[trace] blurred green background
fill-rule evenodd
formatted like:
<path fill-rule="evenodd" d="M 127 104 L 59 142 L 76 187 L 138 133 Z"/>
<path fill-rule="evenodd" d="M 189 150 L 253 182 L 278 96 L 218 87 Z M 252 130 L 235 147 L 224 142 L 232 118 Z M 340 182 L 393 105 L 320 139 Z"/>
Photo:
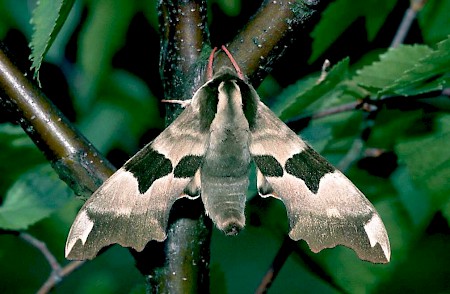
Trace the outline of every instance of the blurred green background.
<path fill-rule="evenodd" d="M 303 242 L 298 242 L 298 249 L 305 252 L 328 273 L 341 290 L 322 279 L 294 253 L 289 258 L 268 293 L 450 293 L 450 102 L 447 94 L 450 69 L 450 31 L 450 0 L 430 0 L 418 14 L 405 41 L 407 45 L 391 51 L 387 50 L 409 5 L 409 1 L 377 0 L 362 1 L 336 0 L 329 5 L 311 31 L 299 32 L 299 38 L 258 89 L 262 99 L 284 119 L 314 113 L 363 98 L 406 97 L 390 103 L 380 103 L 376 112 L 351 111 L 308 121 L 300 133 L 314 148 L 346 173 L 376 207 L 386 226 L 392 246 L 391 262 L 386 265 L 375 265 L 359 260 L 353 251 L 340 247 L 312 254 Z M 130 1 L 86 0 L 75 1 L 68 18 L 45 57 L 39 76 L 43 91 L 79 128 L 88 139 L 118 167 L 128 158 L 158 134 L 164 126 L 164 109 L 158 102 L 163 96 L 158 64 L 159 54 L 158 15 L 155 1 Z M 70 225 L 82 204 L 58 177 L 31 141 L 6 113 L 0 110 L 0 228 L 3 232 L 24 231 L 44 242 L 61 264 L 65 264 L 64 245 Z M 236 238 L 228 238 L 214 228 L 211 249 L 211 293 L 253 293 L 277 252 L 288 229 L 284 207 L 278 201 L 253 197 L 254 190 L 249 192 L 246 229 Z M 68 276 L 55 288 L 54 293 L 144 293 L 144 283 L 128 251 L 117 245 Z M 50 274 L 50 267 L 40 252 L 16 236 L 0 233 L 0 293 L 35 293 Z M 38 12 L 30 24 L 36 1 L 0 0 L 0 38 L 20 68 L 30 75 L 29 42 L 36 48 L 39 40 L 33 39 L 33 25 L 49 14 Z M 261 1 L 216 0 L 208 2 L 208 17 L 212 45 L 217 46 L 230 41 L 261 5 Z M 332 62 L 326 83 L 315 85 L 325 58 Z M 64 1 L 56 1 L 48 7 L 54 12 L 55 6 Z M 348 158 L 356 150 L 357 158 Z"/>

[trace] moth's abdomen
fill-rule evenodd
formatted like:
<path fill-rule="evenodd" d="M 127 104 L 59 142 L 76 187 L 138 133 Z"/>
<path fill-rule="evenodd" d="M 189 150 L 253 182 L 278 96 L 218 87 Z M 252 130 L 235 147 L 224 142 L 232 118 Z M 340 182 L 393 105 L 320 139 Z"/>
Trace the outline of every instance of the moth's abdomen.
<path fill-rule="evenodd" d="M 245 217 L 244 213 L 246 197 L 246 193 L 248 189 L 249 182 L 247 174 L 240 178 L 230 177 L 220 177 L 220 178 L 206 174 L 202 174 L 202 188 L 201 195 L 205 208 L 206 212 L 210 217 L 218 228 L 223 231 L 228 235 L 235 235 L 245 226 Z"/>
<path fill-rule="evenodd" d="M 250 156 L 248 148 L 248 137 L 245 136 L 245 132 L 236 132 L 238 136 L 234 133 L 232 137 L 222 133 L 219 140 L 227 143 L 216 146 L 210 144 L 201 168 L 201 197 L 207 213 L 219 229 L 223 230 L 227 235 L 235 235 L 245 226 L 245 218 L 244 211 L 247 191 L 249 184 Z"/>

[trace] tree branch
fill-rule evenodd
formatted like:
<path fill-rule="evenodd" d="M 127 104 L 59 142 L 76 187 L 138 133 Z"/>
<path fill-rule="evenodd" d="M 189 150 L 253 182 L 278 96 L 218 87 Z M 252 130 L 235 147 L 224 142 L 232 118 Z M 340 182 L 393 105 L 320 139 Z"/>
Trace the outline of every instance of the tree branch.
<path fill-rule="evenodd" d="M 203 205 L 200 200 L 195 201 L 182 199 L 175 202 L 171 211 L 167 233 L 167 238 L 164 243 L 150 242 L 142 253 L 135 253 L 138 269 L 147 276 L 147 293 L 209 293 L 209 253 L 211 229 L 211 220 L 204 215 Z M 195 1 L 168 1 L 160 1 L 161 52 L 160 61 L 161 74 L 166 99 L 186 100 L 192 98 L 192 94 L 204 83 L 204 78 L 201 54 L 206 47 L 208 38 L 206 19 L 206 2 L 201 0 Z M 166 122 L 171 123 L 181 111 L 177 105 L 169 104 L 167 107 Z"/>
<path fill-rule="evenodd" d="M 0 104 L 4 110 L 9 111 L 13 117 L 17 121 L 48 159 L 59 176 L 64 181 L 79 195 L 87 197 L 100 186 L 102 182 L 110 176 L 115 169 L 47 98 L 38 88 L 33 85 L 7 57 L 4 46 L 0 44 Z"/>
<path fill-rule="evenodd" d="M 281 58 L 292 43 L 298 41 L 299 31 L 305 29 L 317 19 L 322 11 L 330 1 L 320 0 L 305 1 L 273 1 L 265 0 L 258 12 L 254 15 L 245 27 L 233 40 L 227 47 L 238 63 L 241 69 L 249 78 L 249 80 L 256 88 L 271 70 L 276 61 Z M 215 61 L 218 67 L 225 65 L 231 66 L 229 59 L 224 54 L 220 54 Z"/>

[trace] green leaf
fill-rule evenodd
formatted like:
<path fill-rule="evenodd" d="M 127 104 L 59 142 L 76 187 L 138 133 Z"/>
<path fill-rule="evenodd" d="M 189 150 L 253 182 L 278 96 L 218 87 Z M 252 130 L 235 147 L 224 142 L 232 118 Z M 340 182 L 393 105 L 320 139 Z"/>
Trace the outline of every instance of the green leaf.
<path fill-rule="evenodd" d="M 238 16 L 241 10 L 241 0 L 215 0 L 215 2 L 219 5 L 223 12 L 227 14 L 229 16 Z"/>
<path fill-rule="evenodd" d="M 289 87 L 276 98 L 277 101 L 283 101 L 275 104 L 272 108 L 275 113 L 279 115 L 282 121 L 297 115 L 307 107 L 316 102 L 320 104 L 324 103 L 326 95 L 331 95 L 336 96 L 336 89 L 337 85 L 346 80 L 348 76 L 349 59 L 345 58 L 330 69 L 325 79 L 317 84 L 317 77 L 312 77 L 304 79 Z"/>
<path fill-rule="evenodd" d="M 32 28 L 30 25 L 31 11 L 29 7 L 29 3 L 27 1 L 7 0 L 2 0 L 0 3 L 0 39 L 4 40 L 7 33 L 11 28 L 19 29 L 26 37 L 28 39 L 32 36 Z"/>
<path fill-rule="evenodd" d="M 398 193 L 398 197 L 409 216 L 411 223 L 420 227 L 423 228 L 428 224 L 435 210 L 432 203 L 430 198 L 426 196 L 423 190 L 420 189 L 413 183 L 410 175 L 405 167 L 399 167 L 391 176 L 392 181 L 393 185 L 397 188 Z"/>
<path fill-rule="evenodd" d="M 15 182 L 20 175 L 31 168 L 39 164 L 46 162 L 46 160 L 42 154 L 36 147 L 32 141 L 25 133 L 22 128 L 8 123 L 0 124 L 0 162 L 5 163 L 5 164 L 0 165 L 0 174 L 2 175 L 0 179 L 0 193 L 4 193 L 14 181 Z"/>
<path fill-rule="evenodd" d="M 143 81 L 125 71 L 119 70 L 114 70 L 108 80 L 99 91 L 99 101 L 91 106 L 90 113 L 81 120 L 79 126 L 83 133 L 97 148 L 103 152 L 107 152 L 114 147 L 119 147 L 129 152 L 135 151 L 138 144 L 138 140 L 143 133 L 150 128 L 158 128 L 163 126 L 163 122 L 160 116 L 156 98 L 152 95 Z"/>
<path fill-rule="evenodd" d="M 78 54 L 78 58 L 82 72 L 80 84 L 77 94 L 76 104 L 82 111 L 88 111 L 98 91 L 105 79 L 110 73 L 112 66 L 112 59 L 114 55 L 123 44 L 125 39 L 126 32 L 133 16 L 135 11 L 135 1 L 119 0 L 114 1 L 104 0 L 90 2 L 89 14 L 85 23 L 80 33 Z"/>
<path fill-rule="evenodd" d="M 35 78 L 38 78 L 39 70 L 45 55 L 51 46 L 62 26 L 67 18 L 75 0 L 58 0 L 54 1 L 50 0 L 39 0 L 35 9 L 31 21 L 34 27 L 34 31 L 30 45 L 32 52 L 30 56 L 32 63 L 31 69 L 35 69 Z"/>
<path fill-rule="evenodd" d="M 428 46 L 422 45 L 417 45 L 411 46 L 407 45 L 403 45 L 396 48 L 391 48 L 385 53 L 380 55 L 379 60 L 357 71 L 357 76 L 353 77 L 353 81 L 362 86 L 373 90 L 375 93 L 380 92 L 385 88 L 390 86 L 401 76 L 407 71 L 415 66 L 423 56 L 429 55 L 432 51 Z"/>
<path fill-rule="evenodd" d="M 210 277 L 212 281 L 219 281 L 225 279 L 226 283 L 226 287 L 229 293 L 251 293 L 256 289 L 255 287 L 265 272 L 267 267 L 271 260 L 270 256 L 274 254 L 281 244 L 281 239 L 276 238 L 272 235 L 267 233 L 265 228 L 256 228 L 248 226 L 235 238 L 228 238 L 221 232 L 216 229 L 213 230 L 211 245 L 211 260 L 210 262 L 213 267 L 219 267 L 221 270 L 219 278 L 215 276 Z M 246 262 L 240 267 L 236 268 L 236 264 L 239 264 L 243 260 L 252 262 Z M 239 248 L 239 250 L 233 250 L 232 248 Z M 254 250 L 256 246 L 259 250 Z"/>
<path fill-rule="evenodd" d="M 412 128 L 414 128 L 414 124 L 420 123 L 423 115 L 423 110 L 418 110 L 405 112 L 405 111 L 397 109 L 381 109 L 377 116 L 374 124 L 371 130 L 369 140 L 368 138 L 367 144 L 372 147 L 392 150 L 397 142 Z"/>
<path fill-rule="evenodd" d="M 434 44 L 446 38 L 450 33 L 450 19 L 449 15 L 450 7 L 450 1 L 446 0 L 428 0 L 423 8 L 418 15 L 418 22 L 420 26 L 423 38 L 429 44 Z"/>
<path fill-rule="evenodd" d="M 337 0 L 329 5 L 323 13 L 320 21 L 311 34 L 313 38 L 312 50 L 313 52 L 308 62 L 313 62 L 354 22 L 360 17 L 364 17 L 366 22 L 366 28 L 369 40 L 373 40 L 379 30 L 384 23 L 386 18 L 396 4 L 396 1 L 388 0 L 370 0 L 364 1 L 342 0 Z"/>
<path fill-rule="evenodd" d="M 450 198 L 449 200 L 444 206 L 442 210 L 443 215 L 447 220 L 448 225 L 450 226 Z"/>
<path fill-rule="evenodd" d="M 316 84 L 318 80 L 319 76 L 318 74 L 314 74 L 300 80 L 289 86 L 281 90 L 279 94 L 274 99 L 274 101 L 270 107 L 273 112 L 279 116 L 280 116 L 283 111 L 291 106 L 298 98 L 298 97 L 312 89 Z"/>
<path fill-rule="evenodd" d="M 437 117 L 434 133 L 413 138 L 406 139 L 396 145 L 396 150 L 401 162 L 405 164 L 415 184 L 420 188 L 427 192 L 432 199 L 432 203 L 435 209 L 439 208 L 450 199 L 450 187 L 449 183 L 450 175 L 450 115 L 446 114 Z"/>
<path fill-rule="evenodd" d="M 446 87 L 450 70 L 450 56 L 448 53 L 450 50 L 450 37 L 436 45 L 438 49 L 434 50 L 425 45 L 403 45 L 396 48 L 392 48 L 380 56 L 380 60 L 362 68 L 353 79 L 354 82 L 370 90 L 378 96 L 391 94 L 404 95 L 416 95 L 436 90 L 440 90 Z"/>
<path fill-rule="evenodd" d="M 424 93 L 434 90 L 441 90 L 448 86 L 447 82 L 450 71 L 450 35 L 445 40 L 437 44 L 437 49 L 420 59 L 413 67 L 409 69 L 391 84 L 382 91 L 383 94 L 388 93 L 395 93 L 401 95 L 412 95 Z"/>
<path fill-rule="evenodd" d="M 42 165 L 24 174 L 10 189 L 7 193 L 2 206 L 0 208 L 0 228 L 10 230 L 19 230 L 26 229 L 31 225 L 48 216 L 68 202 L 72 198 L 73 194 L 69 188 L 59 179 L 53 169 L 48 165 Z"/>
<path fill-rule="evenodd" d="M 326 157 L 332 164 L 337 165 L 342 158 L 342 157 L 346 155 L 352 146 L 354 141 L 360 135 L 362 130 L 361 125 L 363 116 L 361 112 L 345 112 L 330 116 L 317 120 L 312 120 L 306 128 L 302 130 L 301 134 L 302 138 L 309 142 L 316 151 L 320 152 L 322 156 Z"/>

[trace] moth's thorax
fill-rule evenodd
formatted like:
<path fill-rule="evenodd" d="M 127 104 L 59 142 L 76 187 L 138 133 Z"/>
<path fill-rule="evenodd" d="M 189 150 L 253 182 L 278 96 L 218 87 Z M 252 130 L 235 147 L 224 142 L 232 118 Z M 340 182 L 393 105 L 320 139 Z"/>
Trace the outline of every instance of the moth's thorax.
<path fill-rule="evenodd" d="M 237 85 L 235 80 L 231 80 L 227 81 L 223 81 L 219 86 L 218 91 L 217 111 L 216 114 L 216 119 L 222 120 L 223 119 L 222 123 L 232 123 L 236 120 L 241 122 L 245 124 L 246 121 L 242 107 L 242 95 L 240 87 Z"/>
<path fill-rule="evenodd" d="M 239 87 L 234 80 L 228 80 L 221 83 L 218 88 L 217 105 L 217 111 L 213 120 L 210 126 L 210 148 L 224 148 L 236 152 L 241 152 L 246 149 L 248 150 L 249 138 L 249 125 L 244 113 L 242 106 L 242 95 Z"/>

